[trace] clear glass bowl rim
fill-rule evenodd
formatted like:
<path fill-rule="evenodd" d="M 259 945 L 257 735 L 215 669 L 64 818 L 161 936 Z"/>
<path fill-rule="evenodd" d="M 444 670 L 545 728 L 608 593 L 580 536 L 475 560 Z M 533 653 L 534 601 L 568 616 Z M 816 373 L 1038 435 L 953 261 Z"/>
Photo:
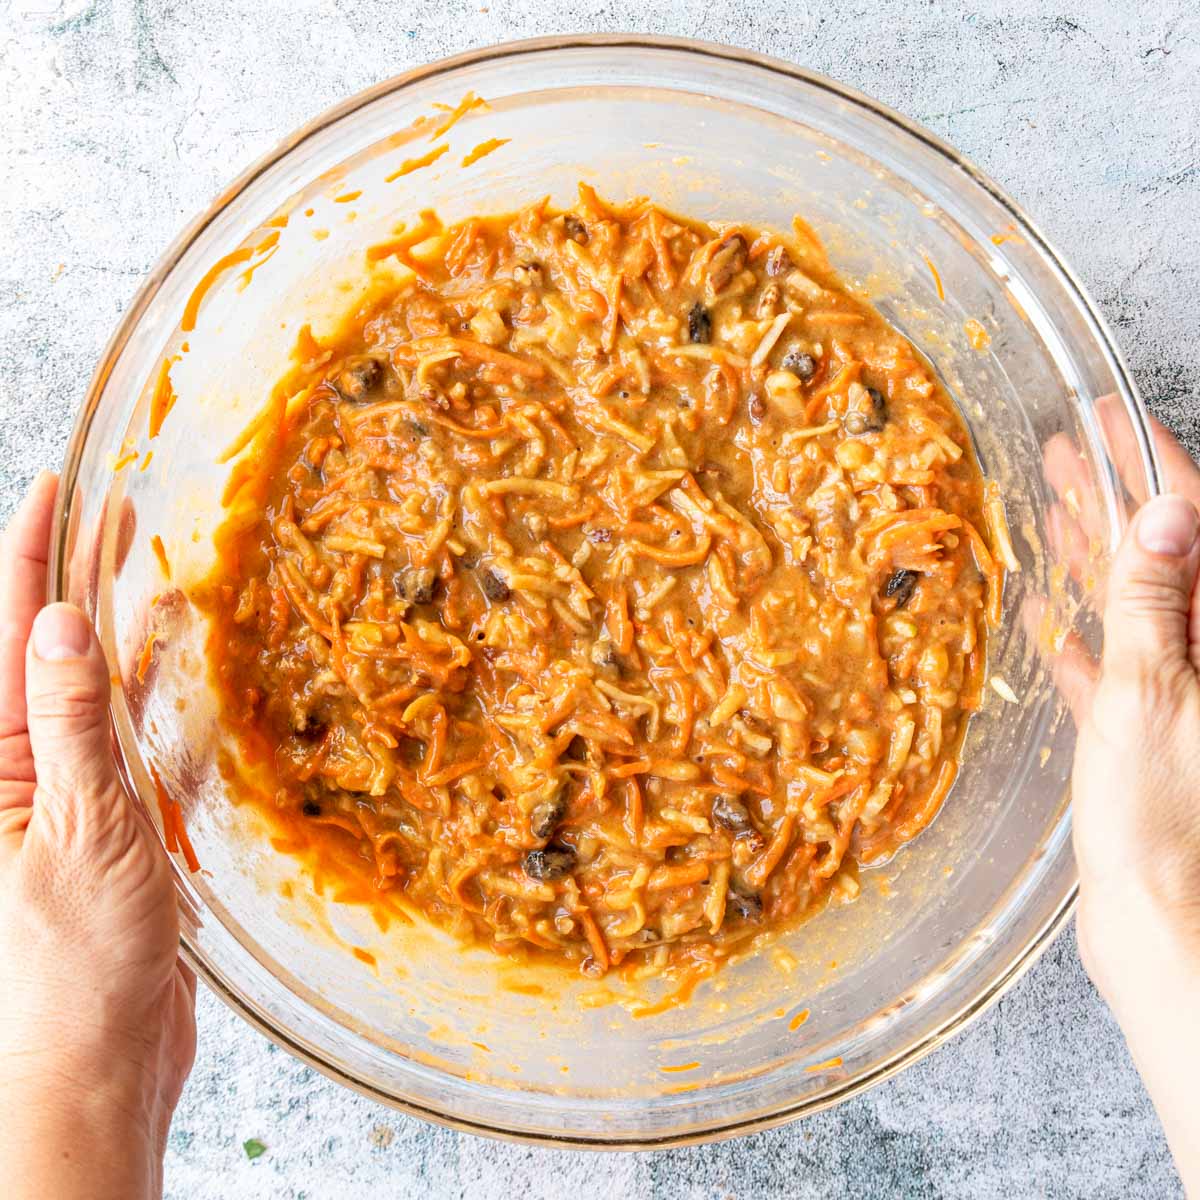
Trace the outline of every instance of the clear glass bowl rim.
<path fill-rule="evenodd" d="M 1086 315 L 1099 349 L 1110 367 L 1133 432 L 1150 496 L 1161 492 L 1161 475 L 1145 407 L 1106 323 L 1074 273 L 1018 205 L 981 170 L 929 130 L 861 92 L 808 69 L 741 48 L 693 39 L 639 34 L 612 33 L 559 35 L 494 44 L 425 64 L 378 83 L 323 111 L 277 144 L 228 185 L 169 245 L 141 284 L 103 350 L 67 445 L 53 523 L 47 574 L 48 602 L 66 599 L 68 524 L 83 452 L 108 377 L 163 282 L 213 221 L 257 180 L 305 141 L 384 96 L 425 83 L 455 70 L 514 57 L 581 49 L 666 51 L 719 60 L 754 71 L 784 76 L 846 102 L 938 153 L 1008 212 L 1015 227 L 1034 246 Z M 599 1149 L 649 1149 L 719 1140 L 760 1131 L 830 1108 L 884 1081 L 933 1052 L 991 1006 L 1029 970 L 1073 915 L 1079 888 L 1074 880 L 1049 918 L 999 973 L 945 1022 L 880 1062 L 827 1092 L 760 1116 L 678 1136 L 647 1137 L 643 1140 L 534 1136 L 474 1121 L 385 1094 L 318 1055 L 261 1014 L 250 1000 L 206 962 L 185 930 L 181 935 L 181 956 L 216 996 L 268 1039 L 333 1080 L 377 1102 L 449 1128 L 520 1143 Z"/>

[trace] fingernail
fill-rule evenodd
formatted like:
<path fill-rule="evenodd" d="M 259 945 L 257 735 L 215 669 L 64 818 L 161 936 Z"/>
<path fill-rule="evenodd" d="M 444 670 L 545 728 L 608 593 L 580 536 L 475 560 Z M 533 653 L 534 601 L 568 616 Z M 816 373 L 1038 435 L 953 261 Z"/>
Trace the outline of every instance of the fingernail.
<path fill-rule="evenodd" d="M 1192 503 L 1180 496 L 1165 495 L 1148 502 L 1137 515 L 1137 538 L 1142 547 L 1149 552 L 1171 557 L 1185 557 L 1192 548 L 1200 531 L 1200 516 Z"/>
<path fill-rule="evenodd" d="M 86 620 L 78 610 L 66 604 L 57 604 L 43 609 L 38 613 L 33 626 L 32 637 L 34 652 L 42 661 L 61 661 L 84 656 L 91 647 L 91 630 Z"/>

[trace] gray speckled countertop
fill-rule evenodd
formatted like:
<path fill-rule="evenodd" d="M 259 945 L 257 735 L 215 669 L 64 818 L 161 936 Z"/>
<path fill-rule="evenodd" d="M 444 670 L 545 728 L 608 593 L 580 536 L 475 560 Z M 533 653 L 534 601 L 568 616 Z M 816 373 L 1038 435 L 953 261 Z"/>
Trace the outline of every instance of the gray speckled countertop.
<path fill-rule="evenodd" d="M 1078 271 L 1113 327 L 1152 410 L 1200 451 L 1197 297 L 1200 289 L 1200 17 L 1193 0 L 1078 4 L 1055 12 L 1038 0 L 960 5 L 939 0 L 845 0 L 835 7 L 802 0 L 648 3 L 643 0 L 476 1 L 222 0 L 192 4 L 147 0 L 5 0 L 0 13 L 0 516 L 6 516 L 36 468 L 58 465 L 72 419 L 103 343 L 142 277 L 173 235 L 236 172 L 325 106 L 409 66 L 490 42 L 575 30 L 639 30 L 729 42 L 792 60 L 846 81 L 923 122 L 963 150 L 1025 206 Z M 956 1197 L 1168 1197 L 1180 1192 L 1160 1130 L 1113 1022 L 1082 971 L 1070 931 L 999 1005 L 937 1054 L 868 1095 L 798 1125 L 716 1146 L 634 1155 L 594 1155 L 508 1146 L 427 1126 L 355 1097 L 275 1049 L 205 993 L 199 998 L 199 1058 L 171 1132 L 165 1191 L 172 1200 L 352 1200 L 378 1196 L 576 1198 Z M 254 1135 L 269 1151 L 252 1164 L 240 1144 Z"/>

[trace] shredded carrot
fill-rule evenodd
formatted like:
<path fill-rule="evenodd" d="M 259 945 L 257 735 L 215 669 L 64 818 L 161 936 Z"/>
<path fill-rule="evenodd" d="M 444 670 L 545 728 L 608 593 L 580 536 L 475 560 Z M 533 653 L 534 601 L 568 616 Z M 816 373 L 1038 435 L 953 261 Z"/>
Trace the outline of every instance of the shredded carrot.
<path fill-rule="evenodd" d="M 714 763 L 710 768 L 710 773 L 715 782 L 725 787 L 740 791 L 745 791 L 770 796 L 772 789 L 763 787 L 752 780 L 740 775 L 718 763 Z"/>
<path fill-rule="evenodd" d="M 431 787 L 444 786 L 479 770 L 485 766 L 484 759 L 476 759 L 469 762 L 454 764 L 439 771 L 435 774 L 428 777 L 425 782 Z"/>
<path fill-rule="evenodd" d="M 575 512 L 556 517 L 548 518 L 547 523 L 551 529 L 562 530 L 579 526 L 595 515 L 599 508 L 599 502 L 593 497 L 580 509 Z"/>
<path fill-rule="evenodd" d="M 927 256 L 923 256 L 925 262 L 934 280 L 939 300 L 945 301 L 945 294 L 941 277 L 933 261 Z"/>
<path fill-rule="evenodd" d="M 152 661 L 154 647 L 161 635 L 153 631 L 148 634 L 139 656 L 136 671 L 136 677 L 140 685 L 144 684 Z"/>
<path fill-rule="evenodd" d="M 150 544 L 164 576 L 169 581 L 171 577 L 171 570 L 162 539 L 160 535 L 154 534 L 150 539 Z"/>
<path fill-rule="evenodd" d="M 683 974 L 683 981 L 677 990 L 668 994 L 656 1003 L 641 1005 L 631 1011 L 631 1016 L 635 1019 L 642 1019 L 662 1013 L 681 1006 L 689 1001 L 699 983 L 712 975 L 715 968 L 714 964 L 705 964 Z M 690 1084 L 681 1086 L 681 1091 L 693 1090 L 699 1085 Z"/>
<path fill-rule="evenodd" d="M 160 814 L 165 845 L 168 853 L 177 853 L 179 848 L 178 837 L 173 814 L 173 803 L 168 795 L 156 769 L 151 765 L 150 769 Z"/>
<path fill-rule="evenodd" d="M 744 873 L 747 880 L 753 887 L 760 888 L 764 885 L 782 858 L 791 840 L 795 822 L 794 814 L 786 813 L 782 819 L 767 847 L 762 854 Z"/>
<path fill-rule="evenodd" d="M 807 401 L 805 411 L 805 421 L 811 421 L 824 408 L 828 399 L 832 396 L 842 394 L 848 389 L 850 384 L 860 380 L 863 364 L 858 361 L 852 361 L 843 365 L 832 379 L 814 391 Z"/>
<path fill-rule="evenodd" d="M 488 108 L 486 101 L 472 92 L 468 92 L 458 104 L 447 111 L 446 115 L 441 121 L 437 122 L 429 134 L 429 140 L 435 141 L 442 137 L 460 120 L 475 108 Z"/>
<path fill-rule="evenodd" d="M 454 352 L 459 358 L 503 367 L 514 373 L 532 380 L 539 380 L 545 377 L 546 371 L 542 365 L 468 339 L 453 337 L 434 337 L 414 341 L 398 347 L 395 352 L 396 359 L 408 365 L 415 365 L 419 358 L 446 352 Z"/>
<path fill-rule="evenodd" d="M 449 150 L 449 144 L 441 144 L 432 148 L 424 154 L 403 160 L 398 168 L 393 172 L 385 177 L 385 182 L 391 182 L 431 165 Z"/>
<path fill-rule="evenodd" d="M 467 167 L 506 145 L 513 139 L 507 138 L 492 138 L 480 143 L 464 156 L 461 162 L 462 167 Z"/>
<path fill-rule="evenodd" d="M 805 1071 L 809 1073 L 818 1072 L 842 1066 L 844 1061 L 839 1055 L 828 1059 L 822 1062 L 806 1067 Z"/>
<path fill-rule="evenodd" d="M 642 758 L 610 768 L 610 774 L 617 779 L 623 779 L 648 773 L 652 765 L 649 759 Z"/>
<path fill-rule="evenodd" d="M 369 247 L 366 252 L 368 262 L 375 262 L 393 256 L 417 275 L 422 275 L 425 269 L 421 263 L 413 257 L 412 250 L 443 230 L 441 222 L 431 210 L 425 210 L 420 213 L 418 222 L 412 227 L 402 226 L 397 229 L 395 237 L 390 241 Z"/>
<path fill-rule="evenodd" d="M 170 370 L 180 357 L 176 355 L 164 359 L 160 365 L 158 378 L 150 403 L 148 436 L 152 439 L 157 437 L 167 416 L 176 402 L 176 396 L 170 378 Z"/>
<path fill-rule="evenodd" d="M 681 551 L 672 551 L 649 545 L 637 540 L 631 541 L 630 546 L 632 551 L 661 564 L 669 566 L 685 566 L 701 562 L 707 557 L 712 545 L 712 538 L 706 533 L 691 550 Z"/>
<path fill-rule="evenodd" d="M 629 613 L 627 591 L 623 587 L 618 589 L 607 607 L 606 626 L 618 653 L 627 654 L 633 649 L 634 632 Z"/>
<path fill-rule="evenodd" d="M 651 874 L 646 886 L 648 892 L 669 891 L 703 882 L 708 878 L 710 867 L 706 861 L 678 866 L 660 866 Z"/>
<path fill-rule="evenodd" d="M 272 232 L 254 247 L 254 253 L 260 256 L 238 275 L 238 290 L 244 289 L 251 281 L 255 273 L 269 261 L 277 251 L 281 233 L 277 230 Z"/>
<path fill-rule="evenodd" d="M 181 809 L 178 803 L 173 801 L 172 805 L 173 819 L 177 841 L 190 873 L 197 873 L 200 869 L 200 864 L 184 822 Z"/>
<path fill-rule="evenodd" d="M 202 301 L 221 274 L 233 267 L 252 258 L 256 251 L 256 247 L 240 247 L 219 259 L 203 276 L 189 297 L 180 321 L 180 328 L 184 333 L 194 330 Z M 156 436 L 152 431 L 151 436 Z"/>
<path fill-rule="evenodd" d="M 200 864 L 186 830 L 179 805 L 169 796 L 155 767 L 151 764 L 150 769 L 161 819 L 165 846 L 169 853 L 182 853 L 189 871 L 194 874 L 200 870 Z"/>
<path fill-rule="evenodd" d="M 593 915 L 587 908 L 582 908 L 577 914 L 585 933 L 594 958 L 599 969 L 603 972 L 608 970 L 610 963 L 610 955 L 601 931 Z"/>
<path fill-rule="evenodd" d="M 896 827 L 896 837 L 901 841 L 908 841 L 926 826 L 941 806 L 952 787 L 957 774 L 957 764 L 950 760 L 944 760 L 941 765 L 936 779 L 921 805 Z"/>
<path fill-rule="evenodd" d="M 450 430 L 456 434 L 463 437 L 488 440 L 501 436 L 510 431 L 512 427 L 507 420 L 501 420 L 493 424 L 475 428 L 469 428 L 439 414 L 431 413 L 427 415 L 426 420 Z"/>

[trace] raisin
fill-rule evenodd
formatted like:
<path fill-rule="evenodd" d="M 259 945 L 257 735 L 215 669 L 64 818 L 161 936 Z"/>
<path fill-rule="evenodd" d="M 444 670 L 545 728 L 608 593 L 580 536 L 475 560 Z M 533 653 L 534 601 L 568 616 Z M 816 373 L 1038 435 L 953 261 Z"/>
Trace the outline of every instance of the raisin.
<path fill-rule="evenodd" d="M 886 400 L 877 389 L 868 387 L 864 389 L 870 405 L 869 411 L 865 412 L 858 410 L 847 413 L 844 424 L 847 432 L 853 435 L 868 433 L 876 433 L 882 431 L 887 421 L 888 411 Z"/>
<path fill-rule="evenodd" d="M 762 918 L 763 906 L 761 898 L 756 894 L 744 894 L 731 889 L 727 894 L 726 905 L 727 913 L 731 911 L 737 916 L 745 920 L 756 921 Z"/>
<path fill-rule="evenodd" d="M 562 843 L 550 843 L 545 847 L 527 852 L 523 860 L 523 869 L 530 878 L 540 881 L 549 881 L 559 879 L 572 871 L 576 862 L 576 853 L 574 849 Z"/>
<path fill-rule="evenodd" d="M 873 421 L 877 423 L 880 430 L 888 419 L 888 408 L 885 398 L 879 390 L 869 386 L 866 390 L 871 402 L 872 410 L 871 414 Z"/>
<path fill-rule="evenodd" d="M 481 574 L 481 583 L 485 596 L 490 600 L 496 602 L 507 601 L 511 596 L 511 590 L 502 576 L 493 569 L 488 569 Z"/>
<path fill-rule="evenodd" d="M 434 598 L 439 581 L 433 568 L 411 568 L 398 576 L 395 586 L 398 595 L 414 604 L 430 604 Z"/>
<path fill-rule="evenodd" d="M 713 822 L 719 826 L 728 830 L 738 832 L 750 829 L 752 825 L 750 815 L 744 804 L 738 798 L 723 794 L 719 794 L 713 799 L 711 811 Z"/>
<path fill-rule="evenodd" d="M 565 214 L 564 219 L 564 230 L 567 237 L 581 245 L 586 245 L 590 240 L 590 235 L 585 224 L 577 217 L 572 214 Z"/>
<path fill-rule="evenodd" d="M 803 381 L 811 380 L 816 371 L 816 362 L 812 355 L 794 350 L 786 354 L 782 362 L 782 368 L 791 372 Z"/>
<path fill-rule="evenodd" d="M 368 394 L 381 380 L 383 369 L 378 359 L 364 355 L 348 359 L 333 379 L 333 385 L 345 400 L 356 402 L 364 400 Z"/>
<path fill-rule="evenodd" d="M 898 569 L 888 578 L 884 591 L 886 597 L 894 598 L 896 609 L 903 608 L 911 599 L 919 578 L 918 572 L 906 569 Z"/>
<path fill-rule="evenodd" d="M 767 414 L 767 406 L 760 393 L 754 392 L 748 397 L 747 408 L 749 420 L 755 425 L 761 424 Z"/>
<path fill-rule="evenodd" d="M 326 734 L 328 727 L 326 723 L 308 713 L 302 713 L 292 721 L 292 733 L 298 741 L 307 744 L 314 744 L 322 740 Z"/>
<path fill-rule="evenodd" d="M 321 815 L 322 811 L 321 807 L 318 803 L 311 801 L 305 801 L 302 806 L 301 810 L 304 815 L 310 817 L 316 817 Z"/>
<path fill-rule="evenodd" d="M 590 658 L 601 674 L 614 678 L 620 675 L 621 669 L 621 663 L 615 647 L 610 638 L 606 636 L 601 636 L 594 641 L 590 651 Z"/>
<path fill-rule="evenodd" d="M 708 311 L 702 303 L 696 301 L 688 311 L 688 333 L 689 341 L 693 343 L 708 343 L 711 339 L 711 318 Z"/>
<path fill-rule="evenodd" d="M 564 817 L 568 807 L 569 783 L 563 783 L 553 798 L 535 805 L 530 814 L 530 831 L 535 838 L 544 839 L 551 835 Z"/>

